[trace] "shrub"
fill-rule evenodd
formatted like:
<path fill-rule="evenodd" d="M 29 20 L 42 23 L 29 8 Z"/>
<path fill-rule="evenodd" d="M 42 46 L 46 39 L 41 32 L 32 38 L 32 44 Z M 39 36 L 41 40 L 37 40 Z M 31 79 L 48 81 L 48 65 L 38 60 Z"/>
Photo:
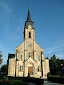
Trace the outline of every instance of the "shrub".
<path fill-rule="evenodd" d="M 51 75 L 51 73 L 49 73 L 48 72 L 47 77 L 50 77 Z"/>
<path fill-rule="evenodd" d="M 30 77 L 30 74 L 28 72 L 28 77 Z"/>

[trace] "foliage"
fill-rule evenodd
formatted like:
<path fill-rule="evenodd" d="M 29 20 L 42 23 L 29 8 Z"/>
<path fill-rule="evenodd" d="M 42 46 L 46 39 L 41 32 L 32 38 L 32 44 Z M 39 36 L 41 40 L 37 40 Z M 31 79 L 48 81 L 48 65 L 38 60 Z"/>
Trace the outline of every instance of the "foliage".
<path fill-rule="evenodd" d="M 49 73 L 48 72 L 47 77 L 60 77 L 60 75 L 51 75 L 51 73 Z"/>
<path fill-rule="evenodd" d="M 28 77 L 30 77 L 30 74 L 28 72 Z"/>
<path fill-rule="evenodd" d="M 3 58 L 2 60 L 2 55 L 0 50 L 0 63 L 1 65 Z"/>
<path fill-rule="evenodd" d="M 50 71 L 47 75 L 47 77 L 50 77 L 51 75 Z"/>
<path fill-rule="evenodd" d="M 47 56 L 45 59 L 49 59 Z"/>
<path fill-rule="evenodd" d="M 48 77 L 48 80 L 52 81 L 63 84 L 64 85 L 64 77 L 60 77 L 59 75 L 50 75 L 52 76 Z"/>
<path fill-rule="evenodd" d="M 8 71 L 7 64 L 5 66 L 5 64 L 1 66 L 1 72 L 5 74 L 7 74 L 7 69 Z"/>
<path fill-rule="evenodd" d="M 57 59 L 55 55 L 53 55 L 49 61 L 50 69 L 51 76 L 52 75 L 59 75 L 64 76 L 64 69 L 63 71 L 64 64 L 64 60 L 60 60 L 58 57 Z"/>
<path fill-rule="evenodd" d="M 31 82 L 38 85 L 43 85 L 44 79 L 34 78 L 30 78 L 32 77 L 28 78 L 30 77 L 9 77 L 6 79 L 5 77 L 5 80 L 1 80 L 0 83 L 0 85 L 4 85 L 3 83 L 4 81 L 6 84 L 5 85 L 24 85 L 28 85 L 28 83 L 32 83 Z M 8 81 L 10 83 L 7 84 Z"/>

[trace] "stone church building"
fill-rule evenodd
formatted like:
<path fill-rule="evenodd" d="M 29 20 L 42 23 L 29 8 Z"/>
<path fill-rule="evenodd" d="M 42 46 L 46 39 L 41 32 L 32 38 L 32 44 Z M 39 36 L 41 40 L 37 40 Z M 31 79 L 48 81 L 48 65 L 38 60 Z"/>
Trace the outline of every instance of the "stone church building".
<path fill-rule="evenodd" d="M 31 21 L 30 13 L 28 9 L 28 13 L 27 20 L 25 23 L 24 30 L 24 42 L 17 47 L 16 48 L 16 53 L 14 54 L 8 54 L 8 76 L 24 77 L 25 77 L 29 76 L 27 75 L 30 74 L 30 76 L 40 78 L 40 77 L 45 78 L 47 78 L 47 74 L 49 71 L 49 59 L 45 59 L 43 52 L 43 49 L 36 43 L 35 38 L 35 29 L 33 27 L 34 22 Z"/>

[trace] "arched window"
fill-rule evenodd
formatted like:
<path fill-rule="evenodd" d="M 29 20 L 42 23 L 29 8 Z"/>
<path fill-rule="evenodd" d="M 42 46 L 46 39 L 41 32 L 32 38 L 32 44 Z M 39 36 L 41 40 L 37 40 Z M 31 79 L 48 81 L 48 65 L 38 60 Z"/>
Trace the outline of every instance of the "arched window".
<path fill-rule="evenodd" d="M 30 54 L 32 58 L 32 51 L 30 51 Z"/>
<path fill-rule="evenodd" d="M 23 71 L 23 66 L 20 65 L 20 71 Z"/>
<path fill-rule="evenodd" d="M 40 57 L 38 55 L 38 61 L 40 61 Z"/>
<path fill-rule="evenodd" d="M 22 72 L 23 70 L 23 65 L 22 67 Z"/>
<path fill-rule="evenodd" d="M 20 72 L 21 70 L 21 65 L 20 67 Z"/>
<path fill-rule="evenodd" d="M 29 59 L 30 57 L 30 50 L 29 52 Z"/>
<path fill-rule="evenodd" d="M 32 57 L 32 51 L 30 51 L 29 50 L 28 55 L 29 58 Z"/>
<path fill-rule="evenodd" d="M 40 71 L 40 66 L 38 66 L 38 71 Z"/>
<path fill-rule="evenodd" d="M 31 32 L 29 32 L 29 38 L 31 38 Z"/>
<path fill-rule="evenodd" d="M 21 56 L 21 61 L 22 59 L 22 54 Z"/>

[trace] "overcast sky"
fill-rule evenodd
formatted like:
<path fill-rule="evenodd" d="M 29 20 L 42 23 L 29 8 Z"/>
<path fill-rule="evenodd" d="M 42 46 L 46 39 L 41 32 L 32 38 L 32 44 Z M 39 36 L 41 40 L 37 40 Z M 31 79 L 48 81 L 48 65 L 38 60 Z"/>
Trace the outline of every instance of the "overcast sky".
<path fill-rule="evenodd" d="M 16 51 L 16 47 L 18 47 L 24 40 L 24 36 L 23 34 L 24 30 L 24 26 L 25 22 L 27 19 L 28 7 L 30 10 L 31 19 L 34 23 L 35 33 L 35 39 L 37 43 L 38 44 L 43 48 L 44 56 L 46 57 L 48 56 L 49 58 L 53 56 L 54 53 L 57 57 L 57 58 L 64 59 L 64 0 L 0 0 L 0 51 L 2 52 L 3 58 L 2 56 L 3 60 L 2 66 L 4 63 L 5 65 L 8 58 L 8 53 L 15 53 Z"/>

